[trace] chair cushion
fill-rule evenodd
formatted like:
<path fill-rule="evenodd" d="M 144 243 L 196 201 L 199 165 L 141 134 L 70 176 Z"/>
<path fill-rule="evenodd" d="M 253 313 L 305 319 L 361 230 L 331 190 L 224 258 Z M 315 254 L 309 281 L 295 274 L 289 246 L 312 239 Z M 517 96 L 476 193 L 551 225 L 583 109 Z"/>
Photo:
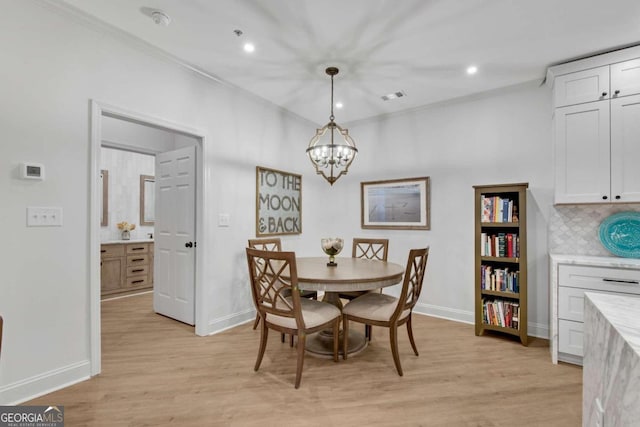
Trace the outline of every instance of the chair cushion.
<path fill-rule="evenodd" d="M 301 298 L 301 302 L 302 314 L 306 328 L 312 328 L 325 323 L 329 322 L 334 319 L 341 316 L 340 310 L 336 307 L 328 303 L 311 299 Z M 295 318 L 279 316 L 267 313 L 266 322 L 293 329 L 297 328 Z"/>
<path fill-rule="evenodd" d="M 398 298 L 389 295 L 373 292 L 369 292 L 349 302 L 343 309 L 343 314 L 378 321 L 389 321 L 398 304 Z M 402 319 L 409 315 L 410 310 L 405 310 L 400 317 Z"/>

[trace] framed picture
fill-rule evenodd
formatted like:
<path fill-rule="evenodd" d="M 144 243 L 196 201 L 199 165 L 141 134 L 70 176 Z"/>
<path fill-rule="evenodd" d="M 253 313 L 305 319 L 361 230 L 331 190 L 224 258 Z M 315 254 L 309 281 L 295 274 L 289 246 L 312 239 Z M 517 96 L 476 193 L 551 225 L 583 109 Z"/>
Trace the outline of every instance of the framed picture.
<path fill-rule="evenodd" d="M 256 237 L 279 235 L 301 234 L 302 230 L 301 213 L 301 175 L 281 171 L 257 166 L 256 171 Z"/>
<path fill-rule="evenodd" d="M 430 230 L 430 177 L 424 177 L 416 178 L 389 180 L 381 181 L 361 182 L 361 228 L 366 229 L 393 229 Z"/>

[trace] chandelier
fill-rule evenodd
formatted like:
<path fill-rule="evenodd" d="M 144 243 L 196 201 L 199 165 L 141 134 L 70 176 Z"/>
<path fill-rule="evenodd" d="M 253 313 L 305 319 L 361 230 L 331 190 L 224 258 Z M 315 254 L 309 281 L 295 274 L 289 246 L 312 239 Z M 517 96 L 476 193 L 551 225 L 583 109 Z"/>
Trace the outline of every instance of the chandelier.
<path fill-rule="evenodd" d="M 347 174 L 349 167 L 353 161 L 358 151 L 354 141 L 349 135 L 348 130 L 338 125 L 334 120 L 333 105 L 333 78 L 340 71 L 335 67 L 328 67 L 325 71 L 331 78 L 331 111 L 329 123 L 317 130 L 315 134 L 310 141 L 306 152 L 315 168 L 317 173 L 323 176 L 331 185 L 343 175 Z"/>

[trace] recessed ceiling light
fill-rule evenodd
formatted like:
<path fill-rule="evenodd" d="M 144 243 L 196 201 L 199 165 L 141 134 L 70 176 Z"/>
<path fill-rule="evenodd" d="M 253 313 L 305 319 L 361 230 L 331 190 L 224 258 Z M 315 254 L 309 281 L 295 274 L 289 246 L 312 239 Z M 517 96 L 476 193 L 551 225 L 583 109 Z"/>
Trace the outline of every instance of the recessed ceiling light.
<path fill-rule="evenodd" d="M 255 47 L 252 43 L 248 42 L 244 44 L 243 48 L 245 52 L 251 53 L 255 51 Z"/>
<path fill-rule="evenodd" d="M 398 91 L 385 95 L 381 96 L 381 99 L 385 101 L 389 101 L 390 100 L 395 99 L 406 96 L 406 94 L 402 91 Z"/>
<path fill-rule="evenodd" d="M 339 109 L 343 108 L 343 103 L 341 102 L 336 102 L 335 105 L 336 108 Z"/>
<path fill-rule="evenodd" d="M 471 75 L 476 74 L 478 70 L 477 66 L 471 65 L 473 66 L 469 66 L 466 70 L 467 74 Z"/>

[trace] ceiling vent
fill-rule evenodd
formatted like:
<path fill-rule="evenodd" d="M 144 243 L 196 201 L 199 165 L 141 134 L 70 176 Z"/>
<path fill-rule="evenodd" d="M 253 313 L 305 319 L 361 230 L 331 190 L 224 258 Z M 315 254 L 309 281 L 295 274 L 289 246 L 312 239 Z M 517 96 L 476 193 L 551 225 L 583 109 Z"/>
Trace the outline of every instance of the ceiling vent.
<path fill-rule="evenodd" d="M 384 101 L 388 101 L 406 96 L 406 94 L 402 91 L 398 91 L 385 95 L 381 96 L 381 99 Z"/>

